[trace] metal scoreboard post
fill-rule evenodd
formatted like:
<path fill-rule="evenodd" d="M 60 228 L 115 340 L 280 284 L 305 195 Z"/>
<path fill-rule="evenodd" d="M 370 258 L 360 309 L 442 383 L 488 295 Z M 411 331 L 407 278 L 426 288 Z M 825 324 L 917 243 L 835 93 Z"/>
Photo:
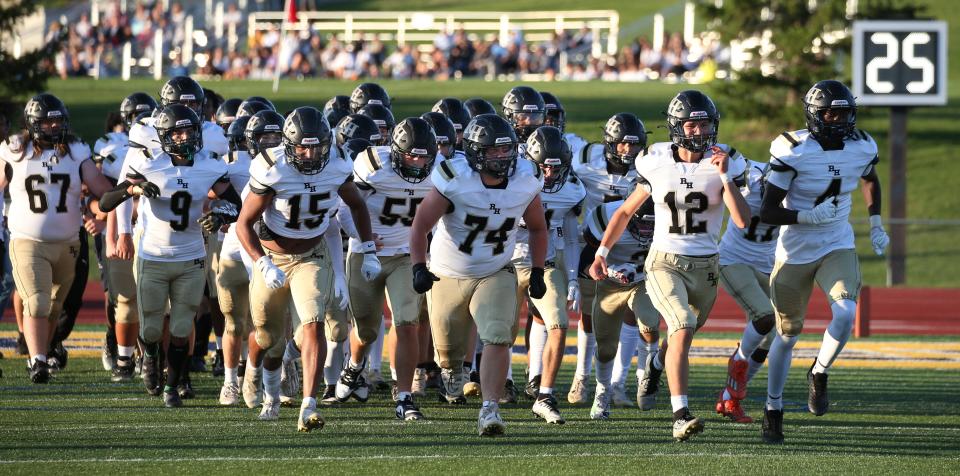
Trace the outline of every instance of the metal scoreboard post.
<path fill-rule="evenodd" d="M 853 91 L 859 106 L 890 106 L 889 158 L 890 162 L 889 217 L 891 244 L 888 256 L 887 285 L 897 285 L 906 283 L 906 179 L 907 111 L 910 106 L 942 106 L 947 104 L 947 24 L 943 21 L 919 20 L 870 20 L 853 22 L 852 52 L 853 66 Z"/>

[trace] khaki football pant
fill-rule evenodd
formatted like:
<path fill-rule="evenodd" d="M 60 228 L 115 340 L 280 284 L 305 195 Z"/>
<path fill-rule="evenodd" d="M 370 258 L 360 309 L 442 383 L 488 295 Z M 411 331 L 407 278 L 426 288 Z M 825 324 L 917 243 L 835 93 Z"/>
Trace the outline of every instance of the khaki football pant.
<path fill-rule="evenodd" d="M 225 320 L 224 334 L 240 338 L 252 329 L 252 321 L 250 316 L 249 295 L 249 279 L 247 271 L 242 261 L 237 261 L 230 259 L 219 259 L 216 285 L 217 291 L 216 296 Z"/>
<path fill-rule="evenodd" d="M 774 315 L 773 306 L 770 299 L 770 276 L 757 270 L 753 266 L 737 263 L 720 267 L 720 283 L 727 292 L 745 312 L 750 322 L 755 321 L 765 316 Z"/>
<path fill-rule="evenodd" d="M 12 240 L 9 247 L 12 270 L 16 288 L 23 302 L 24 308 L 24 316 L 36 318 L 59 319 L 64 302 L 74 280 L 76 263 L 79 251 L 79 240 L 55 243 L 43 242 L 17 238 Z"/>
<path fill-rule="evenodd" d="M 651 250 L 647 257 L 644 267 L 647 273 L 646 288 L 654 306 L 665 319 L 668 329 L 668 336 L 681 329 L 689 328 L 698 329 L 704 325 L 715 302 L 717 295 L 717 285 L 719 280 L 718 255 L 703 257 L 680 255 Z"/>
<path fill-rule="evenodd" d="M 596 348 L 597 358 L 600 362 L 608 362 L 616 357 L 624 312 L 629 309 L 635 316 L 641 332 L 645 333 L 658 331 L 660 315 L 652 303 L 645 289 L 645 282 L 641 282 L 635 285 L 620 285 L 609 280 L 596 281 L 596 297 L 591 311 L 593 326 L 593 330 L 597 344 Z"/>
<path fill-rule="evenodd" d="M 164 319 L 169 303 L 169 332 L 172 337 L 188 338 L 193 329 L 194 319 L 203 297 L 205 278 L 204 259 L 172 262 L 151 261 L 138 256 L 135 262 L 136 291 L 140 318 L 140 333 L 144 341 L 148 343 L 158 342 L 162 339 Z"/>
<path fill-rule="evenodd" d="M 798 264 L 775 263 L 770 282 L 771 299 L 776 313 L 776 324 L 779 333 L 786 336 L 798 336 L 802 331 L 807 307 L 814 282 L 823 290 L 831 304 L 840 300 L 857 300 L 861 285 L 861 276 L 858 258 L 853 248 L 833 251 L 812 263 Z"/>
<path fill-rule="evenodd" d="M 422 296 L 414 291 L 411 262 L 408 254 L 379 257 L 382 271 L 374 280 L 369 282 L 364 279 L 361 272 L 364 255 L 360 253 L 350 253 L 347 259 L 346 276 L 349 288 L 350 303 L 349 308 L 353 318 L 357 335 L 363 344 L 370 344 L 378 338 L 380 326 L 383 318 L 383 305 L 386 297 L 392 315 L 393 325 L 400 326 L 418 324 Z"/>
<path fill-rule="evenodd" d="M 268 357 L 280 359 L 283 355 L 287 332 L 287 314 L 288 310 L 294 330 L 301 325 L 324 320 L 334 277 L 329 255 L 325 243 L 322 239 L 312 250 L 301 254 L 286 254 L 265 250 L 275 265 L 286 274 L 286 283 L 280 289 L 271 289 L 266 286 L 262 275 L 258 270 L 252 273 L 250 285 L 250 309 L 258 346 L 265 350 Z"/>
<path fill-rule="evenodd" d="M 465 354 L 471 316 L 477 325 L 478 337 L 485 345 L 512 345 L 519 329 L 516 310 L 517 281 L 515 275 L 506 269 L 502 269 L 489 276 L 477 279 L 438 277 L 427 297 L 429 305 L 429 316 L 437 362 L 444 369 L 461 369 Z"/>
<path fill-rule="evenodd" d="M 216 300 L 218 295 L 217 282 L 217 278 L 219 271 L 219 260 L 222 243 L 219 238 L 219 233 L 215 232 L 205 236 L 206 260 L 205 259 L 206 271 L 206 283 L 210 299 Z"/>
<path fill-rule="evenodd" d="M 134 278 L 134 260 L 124 260 L 109 258 L 105 260 L 109 291 L 111 299 L 116 303 L 115 312 L 115 321 L 124 324 L 131 324 L 138 321 L 138 316 L 136 292 L 136 282 Z"/>
<path fill-rule="evenodd" d="M 546 286 L 546 293 L 540 300 L 529 297 L 528 293 L 531 268 L 519 267 L 515 269 L 518 283 L 517 296 L 517 309 L 515 313 L 519 314 L 521 304 L 528 297 L 539 312 L 540 316 L 548 330 L 559 329 L 567 329 L 569 325 L 569 316 L 566 310 L 567 279 L 564 271 L 549 266 L 545 268 L 544 279 Z"/>

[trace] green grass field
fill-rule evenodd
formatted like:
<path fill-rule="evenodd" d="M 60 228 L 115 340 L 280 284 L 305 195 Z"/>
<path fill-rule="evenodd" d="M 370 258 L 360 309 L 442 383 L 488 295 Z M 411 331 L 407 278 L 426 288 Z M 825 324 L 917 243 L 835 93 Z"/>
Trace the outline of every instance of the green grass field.
<path fill-rule="evenodd" d="M 769 447 L 759 441 L 759 423 L 740 425 L 723 420 L 713 412 L 713 397 L 724 378 L 725 366 L 694 364 L 691 376 L 691 409 L 706 420 L 706 432 L 687 443 L 674 443 L 670 436 L 669 401 L 662 391 L 656 410 L 644 414 L 635 409 L 615 409 L 609 422 L 590 421 L 588 406 L 561 405 L 568 424 L 550 427 L 531 416 L 528 402 L 504 407 L 508 435 L 495 439 L 480 439 L 475 432 L 478 401 L 473 399 L 464 408 L 436 404 L 433 390 L 421 405 L 429 420 L 403 424 L 393 417 L 388 391 L 376 393 L 367 404 L 347 404 L 321 410 L 329 423 L 320 433 L 298 434 L 295 429 L 298 408 L 282 408 L 280 422 L 263 423 L 256 419 L 257 410 L 220 407 L 215 399 L 221 382 L 207 375 L 193 376 L 198 395 L 179 410 L 164 409 L 159 398 L 147 396 L 138 383 L 111 384 L 96 358 L 72 358 L 69 368 L 44 387 L 28 384 L 22 359 L 9 356 L 0 362 L 4 374 L 0 390 L 0 474 L 126 473 L 226 474 L 235 470 L 273 474 L 327 473 L 336 474 L 586 474 L 655 473 L 678 474 L 956 474 L 960 469 L 960 407 L 955 393 L 960 386 L 960 373 L 946 369 L 837 368 L 830 379 L 831 412 L 816 418 L 805 410 L 804 366 L 796 361 L 786 390 L 786 445 Z M 745 409 L 758 418 L 767 374 L 763 369 L 754 381 Z M 564 364 L 557 389 L 565 394 L 572 376 L 572 365 Z M 514 364 L 515 375 L 523 375 L 523 364 Z"/>

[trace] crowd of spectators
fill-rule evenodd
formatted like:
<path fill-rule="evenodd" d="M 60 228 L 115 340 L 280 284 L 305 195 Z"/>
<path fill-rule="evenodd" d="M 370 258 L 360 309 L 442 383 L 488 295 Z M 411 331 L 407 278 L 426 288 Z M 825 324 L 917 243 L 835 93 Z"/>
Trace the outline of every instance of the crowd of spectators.
<path fill-rule="evenodd" d="M 222 30 L 242 35 L 239 41 L 228 41 L 226 35 L 216 38 L 212 27 L 200 28 L 206 44 L 195 44 L 193 61 L 185 61 L 182 56 L 187 30 L 187 13 L 179 2 L 171 2 L 168 10 L 158 1 L 152 4 L 133 2 L 125 14 L 114 1 L 100 17 L 99 25 L 93 25 L 86 13 L 67 25 L 51 22 L 47 32 L 48 41 L 60 38 L 65 42 L 62 51 L 48 66 L 62 77 L 93 75 L 107 76 L 118 75 L 123 44 L 130 41 L 135 58 L 153 58 L 156 32 L 161 32 L 166 74 L 191 74 L 229 79 L 272 79 L 277 71 L 284 77 L 303 78 L 321 77 L 354 80 L 362 78 L 444 79 L 477 76 L 491 78 L 509 76 L 540 75 L 541 79 L 582 81 L 597 79 L 615 81 L 676 80 L 709 81 L 718 69 L 728 62 L 729 50 L 709 34 L 703 34 L 687 44 L 679 33 L 665 33 L 661 48 L 654 49 L 651 40 L 641 37 L 623 46 L 616 55 L 592 56 L 593 32 L 588 29 L 556 32 L 547 41 L 527 42 L 522 31 L 514 30 L 506 38 L 459 29 L 439 32 L 430 44 L 406 44 L 402 47 L 357 31 L 351 41 L 329 32 L 293 31 L 282 34 L 278 25 L 246 37 L 246 15 L 233 3 L 228 3 L 224 12 Z M 257 6 L 271 8 L 268 2 L 249 2 Z"/>

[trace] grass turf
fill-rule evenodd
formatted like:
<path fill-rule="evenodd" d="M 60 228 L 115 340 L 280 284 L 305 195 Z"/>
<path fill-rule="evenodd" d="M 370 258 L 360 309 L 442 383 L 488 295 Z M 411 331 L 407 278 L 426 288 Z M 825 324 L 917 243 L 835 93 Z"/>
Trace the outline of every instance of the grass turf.
<path fill-rule="evenodd" d="M 839 369 L 830 377 L 831 412 L 818 419 L 805 411 L 805 368 L 795 364 L 786 392 L 786 445 L 772 447 L 759 442 L 759 423 L 740 425 L 725 421 L 713 412 L 714 395 L 724 378 L 723 366 L 695 366 L 691 373 L 691 409 L 706 420 L 706 432 L 687 443 L 674 443 L 670 436 L 669 402 L 664 389 L 657 410 L 644 414 L 635 409 L 614 409 L 611 421 L 591 422 L 587 406 L 560 405 L 568 424 L 549 427 L 531 415 L 528 402 L 503 407 L 508 426 L 506 438 L 482 439 L 476 436 L 477 399 L 462 408 L 437 404 L 435 390 L 420 402 L 428 421 L 403 424 L 394 418 L 388 392 L 376 392 L 367 404 L 352 403 L 320 410 L 329 422 L 320 433 L 298 434 L 295 429 L 298 408 L 283 408 L 279 422 L 259 422 L 254 409 L 219 407 L 216 398 L 221 380 L 204 375 L 194 376 L 198 397 L 177 411 L 164 409 L 160 398 L 147 396 L 138 383 L 112 384 L 96 358 L 71 359 L 69 368 L 46 386 L 30 386 L 20 358 L 0 360 L 5 376 L 0 391 L 0 470 L 3 474 L 176 472 L 194 474 L 250 469 L 270 473 L 310 472 L 351 473 L 363 472 L 488 474 L 511 473 L 585 474 L 606 471 L 727 474 L 799 473 L 804 472 L 902 474 L 907 470 L 929 474 L 955 474 L 960 468 L 960 408 L 956 403 L 956 389 L 960 387 L 960 374 L 935 370 Z M 744 408 L 759 418 L 766 373 L 764 369 L 756 378 Z M 573 369 L 565 365 L 558 380 L 560 395 L 565 395 Z M 523 375 L 523 367 L 515 364 L 515 375 Z"/>

